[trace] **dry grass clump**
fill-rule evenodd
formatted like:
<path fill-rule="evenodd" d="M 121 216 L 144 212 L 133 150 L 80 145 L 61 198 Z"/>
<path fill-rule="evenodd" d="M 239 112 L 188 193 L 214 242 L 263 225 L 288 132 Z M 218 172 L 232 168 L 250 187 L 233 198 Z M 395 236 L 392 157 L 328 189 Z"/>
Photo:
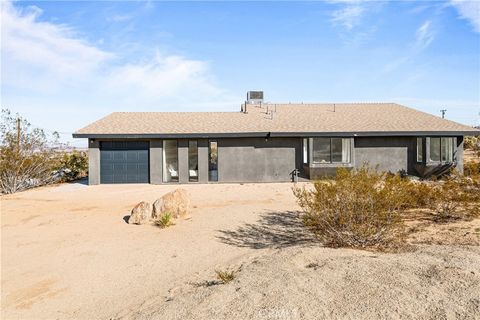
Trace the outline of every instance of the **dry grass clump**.
<path fill-rule="evenodd" d="M 236 277 L 236 271 L 235 271 L 227 269 L 225 270 L 215 270 L 216 276 L 216 280 L 206 280 L 201 282 L 197 282 L 191 283 L 193 286 L 198 287 L 209 287 L 223 284 L 227 284 L 233 281 Z"/>
<path fill-rule="evenodd" d="M 235 278 L 235 272 L 230 270 L 215 270 L 215 271 L 217 278 L 221 283 L 226 284 L 234 280 Z"/>
<path fill-rule="evenodd" d="M 154 221 L 155 224 L 161 228 L 166 228 L 172 225 L 173 225 L 173 219 L 172 214 L 167 212 L 168 213 L 166 213 L 162 215 L 158 219 Z"/>
<path fill-rule="evenodd" d="M 361 169 L 349 171 L 345 169 L 338 169 L 335 180 L 315 182 L 313 190 L 302 188 L 294 188 L 294 193 L 304 212 L 303 219 L 304 223 L 325 245 L 333 247 L 343 247 L 364 248 L 371 247 L 384 248 L 396 246 L 404 234 L 404 220 L 416 210 L 420 209 L 428 215 L 430 220 L 439 222 L 462 219 L 469 219 L 480 216 L 480 180 L 453 174 L 438 181 L 412 181 L 399 175 L 395 175 L 375 172 L 365 167 Z"/>

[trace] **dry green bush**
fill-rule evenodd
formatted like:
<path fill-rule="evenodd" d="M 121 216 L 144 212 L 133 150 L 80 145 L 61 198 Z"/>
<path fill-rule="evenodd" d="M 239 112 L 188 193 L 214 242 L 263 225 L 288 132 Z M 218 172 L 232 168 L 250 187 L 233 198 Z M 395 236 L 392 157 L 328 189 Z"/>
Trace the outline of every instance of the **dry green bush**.
<path fill-rule="evenodd" d="M 411 206 L 412 198 L 409 192 L 411 182 L 398 176 L 378 173 L 365 167 L 358 170 L 337 169 L 336 180 L 314 182 L 314 190 L 309 190 L 305 188 L 295 188 L 294 193 L 300 206 L 304 211 L 303 220 L 306 226 L 312 230 L 325 245 L 336 247 L 351 247 L 362 248 L 374 246 L 386 246 L 392 243 L 402 231 L 403 223 L 400 214 L 402 210 Z"/>

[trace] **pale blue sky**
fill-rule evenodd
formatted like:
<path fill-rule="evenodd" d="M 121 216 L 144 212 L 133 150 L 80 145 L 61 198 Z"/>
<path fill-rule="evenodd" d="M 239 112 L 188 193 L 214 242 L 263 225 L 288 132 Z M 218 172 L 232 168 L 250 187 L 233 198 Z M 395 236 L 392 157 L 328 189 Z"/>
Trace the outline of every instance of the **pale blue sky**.
<path fill-rule="evenodd" d="M 479 125 L 480 118 L 480 2 L 446 1 L 403 2 L 397 1 L 372 2 L 356 1 L 298 2 L 119 2 L 55 2 L 51 1 L 25 2 L 2 2 L 2 26 L 1 105 L 21 114 L 38 126 L 62 132 L 69 141 L 71 132 L 113 111 L 177 111 L 238 110 L 247 90 L 264 90 L 267 102 L 360 102 L 367 101 L 396 102 L 437 115 L 440 109 L 447 109 L 446 118 L 470 125 Z"/>

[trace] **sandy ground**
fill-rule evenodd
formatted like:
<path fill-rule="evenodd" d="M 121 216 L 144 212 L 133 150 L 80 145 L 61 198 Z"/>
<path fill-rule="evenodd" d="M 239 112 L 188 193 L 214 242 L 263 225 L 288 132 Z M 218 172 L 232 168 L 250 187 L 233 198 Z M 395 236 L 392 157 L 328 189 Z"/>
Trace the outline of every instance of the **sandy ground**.
<path fill-rule="evenodd" d="M 433 227 L 425 223 L 409 241 L 415 245 L 415 251 L 394 254 L 374 253 L 356 250 L 323 248 L 303 231 L 291 190 L 292 184 L 246 184 L 192 185 L 184 186 L 192 196 L 192 216 L 165 230 L 149 225 L 136 226 L 126 224 L 124 218 L 139 200 L 153 201 L 177 186 L 129 185 L 104 185 L 88 187 L 79 183 L 41 188 L 3 197 L 1 201 L 1 276 L 2 319 L 296 319 L 423 318 L 480 319 L 480 250 L 478 244 L 480 233 L 480 220 Z M 227 284 L 206 285 L 206 281 L 215 280 L 215 270 L 236 270 L 235 280 Z"/>

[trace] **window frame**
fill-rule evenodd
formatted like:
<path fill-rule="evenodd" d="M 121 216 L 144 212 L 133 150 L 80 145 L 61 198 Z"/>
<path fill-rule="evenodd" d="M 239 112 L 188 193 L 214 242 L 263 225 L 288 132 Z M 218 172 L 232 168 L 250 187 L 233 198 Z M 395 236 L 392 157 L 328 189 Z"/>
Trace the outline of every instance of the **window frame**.
<path fill-rule="evenodd" d="M 456 137 L 448 136 L 432 136 L 432 137 L 426 137 L 428 148 L 427 147 L 428 154 L 425 162 L 430 164 L 441 163 L 439 164 L 448 163 L 453 163 L 457 161 L 456 157 L 457 155 L 457 141 Z M 439 139 L 438 149 L 439 160 L 431 160 L 432 151 L 431 153 L 432 147 L 432 138 Z M 450 140 L 451 146 L 451 153 L 445 158 L 451 160 L 443 160 L 444 156 L 444 151 L 445 139 Z"/>
<path fill-rule="evenodd" d="M 331 138 L 327 137 L 315 137 L 313 138 L 312 139 L 312 163 L 315 164 L 330 164 L 332 163 L 331 150 Z M 317 144 L 319 140 L 328 140 L 328 150 L 329 148 L 328 157 L 328 161 L 324 161 L 324 162 L 315 160 L 316 153 L 315 149 L 316 141 L 314 140 L 317 140 Z"/>
<path fill-rule="evenodd" d="M 456 140 L 452 137 L 441 137 L 440 142 L 440 161 L 443 163 L 450 163 L 455 161 L 455 142 Z M 445 146 L 447 149 L 447 153 L 445 154 Z M 444 161 L 444 157 L 445 155 L 445 160 Z"/>
<path fill-rule="evenodd" d="M 303 163 L 304 165 L 308 165 L 309 163 L 309 138 L 303 138 L 303 150 L 302 148 L 303 154 L 302 152 L 303 158 Z"/>
<path fill-rule="evenodd" d="M 214 139 L 210 140 L 208 140 L 208 182 L 218 182 L 219 180 L 219 173 L 218 166 L 219 162 L 218 155 L 218 140 Z M 216 150 L 216 160 L 215 162 L 216 170 L 212 170 L 212 145 L 215 144 Z M 216 171 L 214 176 L 214 171 Z"/>
<path fill-rule="evenodd" d="M 319 165 L 337 165 L 341 166 L 346 165 L 351 165 L 353 162 L 352 151 L 353 143 L 353 139 L 350 137 L 312 137 L 312 153 L 311 157 L 312 165 L 318 166 Z M 333 152 L 332 154 L 333 139 L 340 139 L 343 145 L 343 140 L 348 141 L 348 161 L 344 162 L 345 161 L 333 161 Z M 318 161 L 315 161 L 315 139 L 329 139 L 329 161 L 322 162 Z M 342 152 L 341 154 L 342 160 L 344 156 L 343 151 L 343 147 L 342 148 Z"/>
<path fill-rule="evenodd" d="M 426 140 L 422 137 L 417 137 L 416 140 L 417 145 L 416 146 L 416 162 L 419 163 L 423 163 L 424 159 L 424 140 Z"/>
<path fill-rule="evenodd" d="M 192 139 L 194 140 L 188 140 L 188 172 L 189 182 L 197 182 L 199 181 L 198 170 L 199 161 L 198 146 L 198 140 Z M 192 170 L 191 167 L 191 143 L 193 143 L 195 144 L 196 154 L 196 177 L 191 175 L 190 172 Z"/>
<path fill-rule="evenodd" d="M 163 183 L 179 183 L 180 179 L 179 164 L 179 140 L 177 139 L 163 139 L 162 142 L 162 175 L 162 179 Z M 169 181 L 168 178 L 167 169 L 166 150 L 166 145 L 167 141 L 175 141 L 176 143 L 176 160 L 177 166 L 175 172 L 176 170 L 177 177 L 172 179 L 171 175 Z"/>

